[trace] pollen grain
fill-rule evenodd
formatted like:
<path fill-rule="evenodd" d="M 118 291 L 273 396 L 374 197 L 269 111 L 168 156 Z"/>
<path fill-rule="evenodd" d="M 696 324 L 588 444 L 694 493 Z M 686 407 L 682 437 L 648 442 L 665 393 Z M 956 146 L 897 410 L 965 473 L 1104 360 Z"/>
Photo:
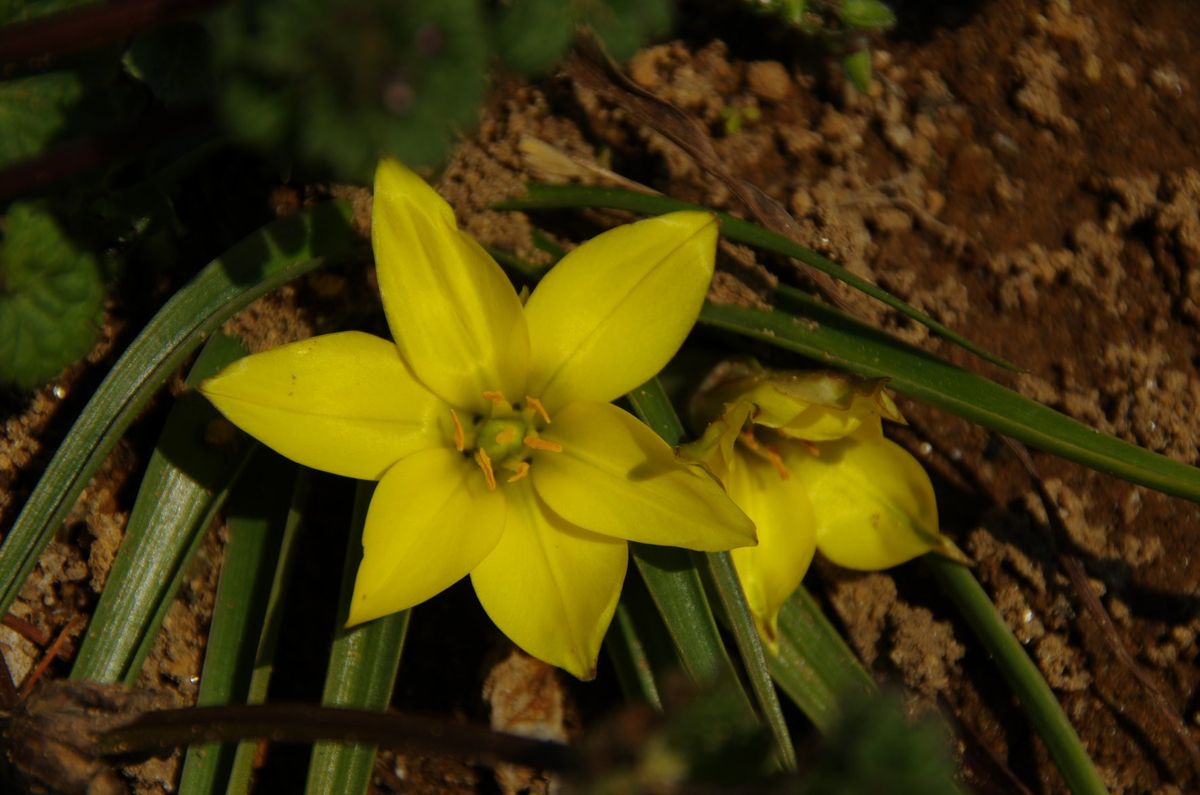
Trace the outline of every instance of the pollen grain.
<path fill-rule="evenodd" d="M 508 402 L 502 392 L 496 391 L 484 391 L 482 394 L 485 400 L 497 405 Z"/>

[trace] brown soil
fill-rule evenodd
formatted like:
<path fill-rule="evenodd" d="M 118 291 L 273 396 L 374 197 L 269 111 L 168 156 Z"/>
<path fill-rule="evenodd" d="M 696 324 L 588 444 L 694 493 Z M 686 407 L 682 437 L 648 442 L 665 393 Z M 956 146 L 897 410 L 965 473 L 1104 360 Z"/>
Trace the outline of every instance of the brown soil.
<path fill-rule="evenodd" d="M 687 39 L 642 51 L 627 68 L 633 80 L 705 122 L 727 167 L 783 204 L 801 224 L 805 243 L 902 296 L 1028 372 L 1016 377 L 987 367 L 852 293 L 843 297 L 858 314 L 1111 434 L 1193 464 L 1200 444 L 1200 380 L 1196 347 L 1200 300 L 1200 32 L 1189 0 L 1137 3 L 1118 0 L 990 0 L 953 10 L 897 2 L 902 27 L 875 49 L 876 83 L 869 97 L 858 96 L 818 59 L 792 55 L 812 46 L 788 37 L 739 41 L 745 18 L 689 23 Z M 1067 532 L 1056 540 L 1025 469 L 988 432 L 910 401 L 901 402 L 913 425 L 896 436 L 922 458 L 936 479 L 944 529 L 976 560 L 978 576 L 1061 700 L 1112 791 L 1122 793 L 1195 792 L 1200 778 L 1175 734 L 1081 606 L 1057 558 L 1062 550 L 1079 556 L 1129 651 L 1199 742 L 1200 557 L 1191 553 L 1200 525 L 1197 507 L 1041 454 L 1034 454 Z M 1062 781 L 982 650 L 916 566 L 860 576 L 820 563 L 808 580 L 873 671 L 952 711 L 961 727 L 1035 792 L 1063 792 Z M 501 81 L 478 134 L 463 142 L 441 183 L 467 228 L 486 242 L 535 258 L 528 231 L 544 219 L 483 209 L 489 202 L 517 191 L 530 170 L 518 144 L 527 135 L 677 197 L 741 213 L 726 188 L 655 131 L 637 128 L 620 111 L 558 79 L 533 88 Z M 595 701 L 597 685 L 557 687 L 537 668 L 508 660 L 485 622 L 472 615 L 466 624 L 483 639 L 463 645 L 415 619 L 396 703 L 486 719 L 483 688 L 492 661 L 487 697 L 525 690 L 551 718 L 550 732 L 566 732 L 563 715 Z M 43 558 L 14 613 L 51 632 L 91 605 L 108 568 L 147 447 L 124 443 L 85 493 L 66 533 Z M 7 413 L 0 443 L 0 527 L 8 527 L 78 403 L 47 390 Z M 370 288 L 361 278 L 341 273 L 317 277 L 261 303 L 236 322 L 261 347 L 321 330 Z M 145 682 L 190 696 L 198 668 L 219 542 L 215 535 L 189 584 Z M 495 778 L 461 763 L 387 756 L 379 767 L 381 790 L 464 792 L 494 785 Z M 725 261 L 719 295 L 762 301 L 747 273 L 764 266 L 785 282 L 804 281 L 794 263 L 758 261 L 739 249 Z M 429 605 L 430 615 L 471 615 L 470 596 L 457 588 Z M 10 667 L 20 676 L 38 651 L 0 629 Z M 749 107 L 762 114 L 729 134 L 724 118 Z M 58 386 L 93 383 L 85 366 Z"/>

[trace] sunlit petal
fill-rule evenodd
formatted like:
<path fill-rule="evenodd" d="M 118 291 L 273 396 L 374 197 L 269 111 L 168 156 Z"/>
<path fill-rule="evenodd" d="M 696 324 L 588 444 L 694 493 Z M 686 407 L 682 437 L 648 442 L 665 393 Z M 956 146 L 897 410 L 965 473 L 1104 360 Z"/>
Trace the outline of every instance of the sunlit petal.
<path fill-rule="evenodd" d="M 505 529 L 506 503 L 503 492 L 488 490 L 478 469 L 455 451 L 441 448 L 422 451 L 400 461 L 384 475 L 373 495 L 363 533 L 363 557 L 356 577 L 348 625 L 387 615 L 423 602 L 462 578 L 493 550 Z"/>
<path fill-rule="evenodd" d="M 490 554 L 472 571 L 471 579 L 479 599 L 491 619 L 513 642 L 535 657 L 560 667 L 584 680 L 593 678 L 600 645 L 615 610 L 627 566 L 628 555 L 626 542 L 590 533 L 563 520 L 545 508 L 534 494 L 527 480 L 510 487 L 508 522 L 503 537 Z"/>
<path fill-rule="evenodd" d="M 795 477 L 784 478 L 772 465 L 752 455 L 740 453 L 726 481 L 730 496 L 756 524 L 758 546 L 734 549 L 731 553 L 751 610 L 763 638 L 770 646 L 777 644 L 777 620 L 780 607 L 799 585 L 812 560 L 816 544 L 813 513 L 804 484 Z"/>
<path fill-rule="evenodd" d="M 239 360 L 200 385 L 200 391 L 233 423 L 289 459 L 313 468 L 359 479 L 377 479 L 397 460 L 416 451 L 444 443 L 438 429 L 439 416 L 447 411 L 443 403 L 411 375 L 392 342 L 359 332 L 345 332 L 311 338 Z"/>
<path fill-rule="evenodd" d="M 678 212 L 618 227 L 593 238 L 564 257 L 537 286 L 526 306 L 532 348 L 529 393 L 540 398 L 552 412 L 570 400 L 612 401 L 657 373 L 677 351 L 696 319 L 712 277 L 718 229 L 714 215 L 698 212 Z"/>
<path fill-rule="evenodd" d="M 415 374 L 433 391 L 453 406 L 482 412 L 488 406 L 481 393 L 499 390 L 514 401 L 524 397 L 530 344 L 521 304 L 508 278 L 474 239 L 458 230 L 452 209 L 436 192 L 397 160 L 382 160 L 376 173 L 372 236 L 380 290 L 388 322 L 399 349 Z"/>
<path fill-rule="evenodd" d="M 575 402 L 559 412 L 542 436 L 563 446 L 563 452 L 536 453 L 531 472 L 537 493 L 553 511 L 569 521 L 591 531 L 624 539 L 710 551 L 754 544 L 753 524 L 726 495 L 718 482 L 698 467 L 681 464 L 668 446 L 644 424 L 620 409 L 607 403 Z"/>
<path fill-rule="evenodd" d="M 803 483 L 808 491 L 816 522 L 817 545 L 822 554 L 841 566 L 863 570 L 876 570 L 893 566 L 934 550 L 950 555 L 961 556 L 951 542 L 939 534 L 936 501 L 930 480 L 920 464 L 905 450 L 889 440 L 880 437 L 873 440 L 852 439 L 820 445 L 819 456 L 802 453 L 789 456 L 787 462 L 791 475 Z"/>

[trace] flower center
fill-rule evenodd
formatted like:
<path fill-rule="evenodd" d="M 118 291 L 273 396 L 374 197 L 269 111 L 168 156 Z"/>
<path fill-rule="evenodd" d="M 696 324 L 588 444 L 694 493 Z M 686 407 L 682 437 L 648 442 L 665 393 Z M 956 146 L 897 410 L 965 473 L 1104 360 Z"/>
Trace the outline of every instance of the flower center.
<path fill-rule="evenodd" d="M 457 450 L 472 457 L 483 473 L 490 491 L 497 487 L 497 473 L 508 473 L 503 482 L 515 482 L 527 476 L 531 465 L 529 460 L 535 451 L 561 452 L 562 448 L 558 443 L 541 438 L 539 434 L 552 420 L 539 399 L 526 396 L 524 403 L 511 404 L 500 392 L 485 392 L 484 397 L 493 405 L 487 415 L 473 418 L 469 425 L 464 425 L 452 408 L 451 415 L 454 426 L 454 442 Z"/>

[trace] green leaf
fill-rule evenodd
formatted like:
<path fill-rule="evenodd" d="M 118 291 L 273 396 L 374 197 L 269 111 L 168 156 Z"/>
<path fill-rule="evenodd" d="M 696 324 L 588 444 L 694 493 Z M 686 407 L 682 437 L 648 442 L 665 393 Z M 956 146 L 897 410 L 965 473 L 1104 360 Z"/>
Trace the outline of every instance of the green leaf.
<path fill-rule="evenodd" d="M 11 206 L 0 227 L 3 238 L 0 242 L 0 379 L 28 388 L 44 383 L 90 350 L 102 318 L 104 292 L 96 260 L 66 237 L 50 215 L 35 204 L 18 203 Z"/>
<path fill-rule="evenodd" d="M 515 0 L 503 11 L 496 29 L 496 41 L 500 56 L 508 66 L 521 73 L 536 74 L 544 72 L 563 56 L 573 40 L 575 32 L 575 20 L 573 4 L 562 0 Z"/>
<path fill-rule="evenodd" d="M 627 60 L 642 46 L 653 38 L 666 34 L 672 28 L 673 6 L 668 0 L 605 0 L 601 2 L 580 2 L 581 21 L 592 29 L 603 44 L 609 55 L 619 61 Z"/>
<path fill-rule="evenodd" d="M 406 610 L 350 628 L 339 626 L 336 631 L 330 654 L 322 700 L 322 705 L 383 710 L 389 705 L 411 613 Z M 374 746 L 331 743 L 319 743 L 313 747 L 305 795 L 360 795 L 366 792 L 370 781 L 376 750 Z M 361 535 L 375 482 L 359 482 L 342 576 L 342 588 L 338 610 L 339 622 L 344 623 L 348 615 L 356 572 L 362 555 Z"/>
<path fill-rule="evenodd" d="M 896 17 L 893 11 L 885 4 L 879 0 L 842 0 L 838 13 L 842 21 L 849 27 L 862 30 L 881 30 L 893 27 L 896 23 Z"/>
<path fill-rule="evenodd" d="M 869 93 L 873 75 L 870 51 L 866 49 L 858 49 L 844 56 L 840 62 L 844 73 L 858 92 L 865 95 Z"/>
<path fill-rule="evenodd" d="M 806 589 L 801 585 L 779 610 L 779 647 L 774 653 L 768 652 L 767 659 L 773 679 L 821 732 L 831 731 L 836 724 L 847 700 L 854 702 L 876 691 L 874 681 L 842 638 L 830 623 Z"/>
<path fill-rule="evenodd" d="M 331 3 L 321 0 L 264 0 L 250 4 L 232 4 L 213 17 L 212 29 L 221 81 L 219 102 L 233 133 L 278 157 L 299 158 L 345 180 L 369 183 L 379 156 L 391 154 L 414 166 L 439 163 L 453 138 L 473 125 L 485 95 L 489 51 L 487 32 L 479 0 L 445 0 L 435 3 L 359 0 Z"/>
<path fill-rule="evenodd" d="M 181 22 L 163 26 L 137 38 L 124 56 L 124 65 L 129 73 L 146 84 L 157 98 L 168 106 L 186 105 L 207 98 L 215 88 L 211 37 L 202 25 L 192 22 Z"/>
<path fill-rule="evenodd" d="M 0 138 L 0 167 L 35 156 L 63 133 L 71 110 L 81 99 L 84 93 L 83 84 L 77 73 L 62 71 L 8 80 L 0 82 L 0 130 L 4 131 Z"/>
<path fill-rule="evenodd" d="M 0 547 L 0 614 L 8 610 L 40 554 L 52 538 L 89 479 L 153 394 L 225 320 L 260 296 L 323 263 L 326 258 L 347 258 L 355 249 L 356 239 L 349 229 L 350 206 L 341 202 L 319 205 L 304 213 L 270 224 L 242 241 L 208 266 L 165 304 L 112 368 L 66 436 Z"/>
<path fill-rule="evenodd" d="M 1174 495 L 1200 502 L 1200 471 L 1098 431 L 989 380 L 948 363 L 796 291 L 788 296 L 803 316 L 740 307 L 705 305 L 700 316 L 700 322 L 807 356 L 824 366 L 840 368 L 865 377 L 888 377 L 890 388 L 1046 451 L 1099 470 Z"/>
<path fill-rule="evenodd" d="M 133 685 L 185 572 L 186 567 L 251 451 L 242 438 L 240 446 L 220 447 L 205 442 L 209 426 L 221 416 L 200 394 L 192 391 L 177 399 L 147 467 L 117 555 L 71 672 L 72 679 Z M 187 378 L 190 388 L 246 354 L 245 346 L 236 338 L 218 334 L 209 341 Z"/>
<path fill-rule="evenodd" d="M 973 344 L 936 320 L 816 252 L 764 228 L 724 213 L 717 213 L 723 235 L 729 239 L 796 259 L 839 280 L 872 297 L 927 327 L 936 334 L 996 365 L 1015 371 L 1019 368 Z M 666 197 L 622 189 L 575 185 L 556 185 L 533 183 L 527 185 L 525 195 L 493 205 L 498 209 L 528 210 L 602 207 L 652 215 L 682 210 L 712 211 L 706 207 Z"/>
<path fill-rule="evenodd" d="M 1026 713 L 1074 795 L 1104 795 L 1108 790 L 1053 692 L 970 570 L 962 565 L 937 555 L 927 554 L 921 560 L 925 570 L 937 582 L 987 651 L 989 658 L 995 663 L 1019 704 Z"/>
<path fill-rule="evenodd" d="M 294 524 L 289 521 L 289 509 L 299 467 L 269 450 L 260 446 L 247 467 L 252 476 L 241 479 L 231 497 L 228 512 L 229 543 L 225 546 L 196 705 L 209 706 L 248 703 L 252 676 L 255 671 L 260 643 L 285 534 Z M 188 747 L 178 787 L 180 795 L 224 792 L 238 746 L 232 743 L 196 745 Z"/>

